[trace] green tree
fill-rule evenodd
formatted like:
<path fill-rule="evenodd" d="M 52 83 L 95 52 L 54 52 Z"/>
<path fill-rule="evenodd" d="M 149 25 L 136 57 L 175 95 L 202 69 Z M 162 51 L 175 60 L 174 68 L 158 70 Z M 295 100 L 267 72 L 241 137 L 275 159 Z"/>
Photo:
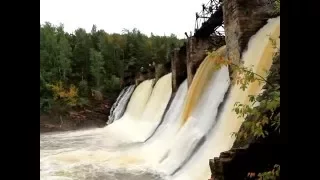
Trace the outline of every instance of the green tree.
<path fill-rule="evenodd" d="M 64 82 L 67 80 L 67 76 L 71 73 L 71 62 L 72 50 L 67 38 L 63 30 L 63 26 L 61 26 L 58 30 L 59 39 L 58 41 L 58 45 L 59 53 L 57 58 L 58 62 L 59 69 L 61 80 L 65 81 Z"/>
<path fill-rule="evenodd" d="M 75 45 L 73 52 L 74 63 L 72 65 L 72 70 L 75 74 L 73 76 L 79 80 L 86 80 L 88 79 L 89 69 L 89 56 L 90 58 L 89 51 L 90 45 L 88 36 L 85 30 L 81 28 L 80 28 L 75 31 L 76 40 Z"/>
<path fill-rule="evenodd" d="M 91 88 L 97 88 L 101 90 L 110 97 L 116 96 L 120 88 L 120 83 L 126 70 L 135 73 L 142 67 L 146 67 L 153 62 L 163 63 L 168 60 L 168 54 L 173 48 L 181 45 L 184 40 L 177 39 L 175 35 L 168 36 L 156 36 L 152 34 L 148 37 L 137 29 L 129 30 L 123 30 L 121 34 L 115 33 L 109 34 L 102 30 L 98 30 L 96 25 L 93 25 L 90 32 L 86 32 L 83 28 L 79 28 L 73 33 L 65 33 L 63 24 L 56 26 L 48 22 L 40 25 L 40 106 L 43 109 L 48 109 L 52 103 L 58 102 L 59 98 L 53 99 L 55 94 L 50 86 L 60 84 L 65 89 L 70 89 L 71 85 L 77 85 L 77 93 L 80 99 L 85 100 L 90 94 L 88 90 Z"/>
<path fill-rule="evenodd" d="M 104 63 L 102 54 L 100 54 L 102 53 L 95 50 L 96 49 L 91 48 L 90 51 L 90 74 L 93 76 L 95 84 L 96 87 L 100 87 L 102 78 L 105 73 L 105 71 L 103 67 Z"/>

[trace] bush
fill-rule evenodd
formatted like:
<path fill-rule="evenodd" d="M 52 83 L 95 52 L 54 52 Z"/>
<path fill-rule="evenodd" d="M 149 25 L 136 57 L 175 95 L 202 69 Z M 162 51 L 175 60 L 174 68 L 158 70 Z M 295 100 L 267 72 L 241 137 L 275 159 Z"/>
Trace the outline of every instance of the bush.
<path fill-rule="evenodd" d="M 51 88 L 51 89 L 53 93 L 53 100 L 62 102 L 62 103 L 70 106 L 74 106 L 77 105 L 78 101 L 78 88 L 71 84 L 69 88 L 66 88 L 64 87 L 62 82 L 60 81 L 54 84 L 48 84 L 48 87 Z"/>
<path fill-rule="evenodd" d="M 85 80 L 81 80 L 79 83 L 79 96 L 82 97 L 87 97 L 89 92 L 88 82 Z"/>
<path fill-rule="evenodd" d="M 51 108 L 54 102 L 52 98 L 40 98 L 40 114 L 43 112 L 49 112 L 49 111 Z"/>
<path fill-rule="evenodd" d="M 113 75 L 112 77 L 111 75 L 111 78 L 105 80 L 105 92 L 109 93 L 117 91 L 121 89 L 121 82 L 120 78 L 117 77 Z"/>

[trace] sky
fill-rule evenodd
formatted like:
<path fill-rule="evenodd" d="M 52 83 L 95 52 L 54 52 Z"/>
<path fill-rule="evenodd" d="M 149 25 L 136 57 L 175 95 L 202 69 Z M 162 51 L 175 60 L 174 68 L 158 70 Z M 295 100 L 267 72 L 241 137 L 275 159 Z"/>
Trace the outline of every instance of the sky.
<path fill-rule="evenodd" d="M 55 25 L 64 24 L 65 31 L 72 33 L 71 32 L 80 27 L 86 29 L 87 32 L 91 30 L 93 24 L 97 25 L 97 29 L 102 29 L 109 33 L 121 33 L 124 28 L 131 30 L 134 28 L 138 29 L 143 33 L 149 36 L 151 32 L 155 35 L 169 35 L 172 33 L 178 36 L 178 38 L 185 38 L 184 32 L 187 32 L 194 31 L 195 21 L 195 13 L 202 11 L 202 4 L 210 1 L 208 0 L 40 0 L 40 22 L 41 24 L 47 21 Z"/>

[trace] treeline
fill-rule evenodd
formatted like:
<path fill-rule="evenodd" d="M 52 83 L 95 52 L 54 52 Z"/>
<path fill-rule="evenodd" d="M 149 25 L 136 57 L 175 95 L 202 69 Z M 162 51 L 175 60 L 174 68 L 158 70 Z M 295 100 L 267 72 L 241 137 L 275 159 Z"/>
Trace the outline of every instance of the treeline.
<path fill-rule="evenodd" d="M 69 33 L 64 31 L 63 25 L 55 26 L 49 23 L 40 25 L 40 112 L 47 110 L 54 104 L 66 104 L 71 106 L 85 104 L 92 93 L 91 90 L 98 91 L 107 96 L 117 93 L 120 89 L 121 81 L 122 77 L 129 66 L 139 69 L 153 63 L 163 63 L 170 60 L 169 52 L 174 48 L 180 46 L 184 40 L 179 40 L 175 35 L 167 36 L 154 36 L 153 34 L 149 37 L 136 29 L 130 30 L 125 30 L 120 34 L 109 34 L 102 30 L 98 30 L 94 24 L 90 33 L 81 28 L 77 29 L 74 33 Z"/>

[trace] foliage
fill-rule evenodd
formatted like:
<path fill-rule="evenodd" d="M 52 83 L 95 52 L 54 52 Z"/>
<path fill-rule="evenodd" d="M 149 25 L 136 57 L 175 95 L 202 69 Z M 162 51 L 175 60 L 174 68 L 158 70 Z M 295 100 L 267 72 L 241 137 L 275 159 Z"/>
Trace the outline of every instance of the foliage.
<path fill-rule="evenodd" d="M 106 94 L 112 98 L 116 98 L 116 96 L 111 93 L 115 91 L 120 91 L 121 89 L 121 82 L 120 78 L 116 77 L 117 76 L 112 76 L 112 77 L 105 80 L 104 84 L 105 84 L 107 88 L 104 89 L 104 92 L 106 92 Z"/>
<path fill-rule="evenodd" d="M 265 172 L 261 173 L 258 174 L 259 180 L 276 180 L 279 176 L 280 178 L 280 165 L 274 165 L 274 168 L 270 171 Z"/>
<path fill-rule="evenodd" d="M 275 7 L 276 13 L 280 13 L 280 0 L 275 0 Z"/>
<path fill-rule="evenodd" d="M 64 87 L 62 82 L 60 80 L 58 83 L 52 84 L 48 84 L 48 87 L 50 87 L 53 93 L 53 100 L 58 101 L 56 100 L 61 100 L 61 101 L 66 103 L 68 105 L 73 106 L 77 105 L 78 99 L 78 90 L 75 86 L 71 84 L 69 88 L 66 88 Z"/>
<path fill-rule="evenodd" d="M 245 119 L 238 133 L 233 133 L 239 141 L 241 139 L 246 139 L 249 137 L 260 138 L 264 138 L 270 134 L 270 133 L 278 131 L 280 134 L 280 72 L 277 66 L 273 66 L 267 74 L 267 79 L 260 75 L 255 73 L 252 69 L 252 67 L 245 67 L 241 64 L 237 65 L 224 58 L 216 52 L 208 53 L 214 61 L 214 69 L 219 69 L 223 66 L 231 66 L 233 70 L 233 75 L 232 79 L 233 84 L 239 85 L 242 90 L 246 90 L 250 83 L 258 82 L 259 83 L 265 83 L 264 92 L 257 96 L 251 95 L 248 96 L 249 104 L 242 104 L 239 102 L 235 102 L 233 110 L 238 116 L 238 118 L 243 118 Z M 275 180 L 280 178 L 280 165 L 275 165 L 273 170 L 261 173 L 258 174 L 259 180 Z M 276 51 L 273 57 L 273 64 L 280 64 L 280 50 L 276 46 L 276 41 L 270 37 L 269 39 Z M 255 177 L 255 173 L 247 173 L 250 178 Z M 279 4 L 280 6 L 280 0 L 278 0 Z"/>
<path fill-rule="evenodd" d="M 103 67 L 104 63 L 103 61 L 103 57 L 101 53 L 101 52 L 96 51 L 95 49 L 91 48 L 90 51 L 90 72 L 93 77 L 94 82 L 95 82 L 94 86 L 99 87 L 101 82 L 101 80 L 103 76 L 105 73 L 105 71 Z"/>
<path fill-rule="evenodd" d="M 246 118 L 246 121 L 243 122 L 243 128 L 241 128 L 239 132 L 235 134 L 239 139 L 246 139 L 249 135 L 257 138 L 261 137 L 265 137 L 269 134 L 268 131 L 280 131 L 280 84 L 276 81 L 272 83 L 268 81 L 261 76 L 254 73 L 250 70 L 240 68 L 238 72 L 238 76 L 243 75 L 240 79 L 236 78 L 236 84 L 240 84 L 241 87 L 244 91 L 248 86 L 248 84 L 257 81 L 266 83 L 267 88 L 265 93 L 255 96 L 250 95 L 249 100 L 250 104 L 248 105 L 237 102 L 233 110 L 237 113 L 238 117 Z M 277 76 L 280 74 L 269 74 L 268 78 L 274 77 L 275 75 Z M 275 54 L 275 58 L 279 57 L 279 54 Z"/>
<path fill-rule="evenodd" d="M 65 97 L 58 99 L 57 95 L 63 95 L 63 93 L 70 93 L 70 89 L 64 87 L 72 87 L 72 91 L 77 90 L 77 94 L 79 102 L 87 102 L 87 99 L 91 96 L 90 89 L 97 89 L 103 93 L 112 96 L 116 96 L 120 89 L 120 82 L 124 75 L 124 71 L 134 71 L 127 68 L 130 64 L 134 69 L 147 68 L 152 62 L 163 63 L 168 60 L 168 55 L 171 49 L 180 46 L 184 40 L 179 40 L 175 35 L 167 36 L 156 36 L 152 34 L 149 37 L 136 29 L 131 30 L 125 30 L 120 34 L 109 34 L 93 25 L 92 30 L 89 32 L 82 28 L 76 29 L 73 34 L 65 32 L 62 24 L 56 26 L 48 22 L 40 25 L 40 108 L 43 112 L 49 110 L 55 101 L 66 101 L 74 105 L 76 97 L 70 98 Z"/>
<path fill-rule="evenodd" d="M 214 68 L 217 69 L 221 68 L 221 66 L 231 66 L 233 69 L 233 75 L 232 80 L 233 84 L 238 84 L 243 91 L 248 87 L 250 83 L 256 82 L 261 83 L 266 83 L 268 87 L 267 92 L 257 96 L 249 95 L 249 104 L 243 104 L 239 102 L 236 102 L 233 109 L 238 116 L 238 118 L 243 118 L 248 119 L 242 123 L 243 125 L 239 132 L 233 134 L 239 139 L 246 139 L 253 136 L 254 138 L 265 137 L 269 134 L 268 129 L 270 126 L 273 131 L 280 131 L 280 84 L 277 82 L 272 83 L 267 80 L 260 75 L 253 72 L 252 67 L 246 67 L 241 64 L 237 65 L 228 60 L 221 57 L 215 52 L 213 52 L 208 54 L 215 62 Z M 280 50 L 274 54 L 274 59 L 279 58 L 280 54 Z M 267 71 L 268 77 L 279 76 L 279 74 L 270 74 Z M 276 41 L 270 41 L 274 44 Z"/>
<path fill-rule="evenodd" d="M 235 105 L 234 111 L 238 114 L 238 118 L 242 117 L 243 118 L 250 117 L 250 120 L 244 121 L 243 124 L 243 128 L 236 134 L 238 138 L 242 138 L 246 139 L 249 135 L 253 135 L 255 137 L 265 137 L 268 135 L 268 131 L 264 127 L 269 124 L 273 125 L 275 130 L 280 130 L 280 117 L 276 110 L 280 105 L 280 94 L 279 89 L 270 93 L 268 97 L 259 101 L 258 98 L 254 96 L 250 96 L 250 100 L 251 104 L 247 105 L 241 104 L 238 101 Z M 254 105 L 259 102 L 259 107 Z M 267 113 L 265 112 L 271 112 L 271 115 Z"/>
<path fill-rule="evenodd" d="M 88 82 L 85 80 L 81 80 L 79 83 L 79 87 L 78 85 L 79 89 L 79 96 L 84 97 L 86 97 L 88 95 L 89 91 Z"/>

